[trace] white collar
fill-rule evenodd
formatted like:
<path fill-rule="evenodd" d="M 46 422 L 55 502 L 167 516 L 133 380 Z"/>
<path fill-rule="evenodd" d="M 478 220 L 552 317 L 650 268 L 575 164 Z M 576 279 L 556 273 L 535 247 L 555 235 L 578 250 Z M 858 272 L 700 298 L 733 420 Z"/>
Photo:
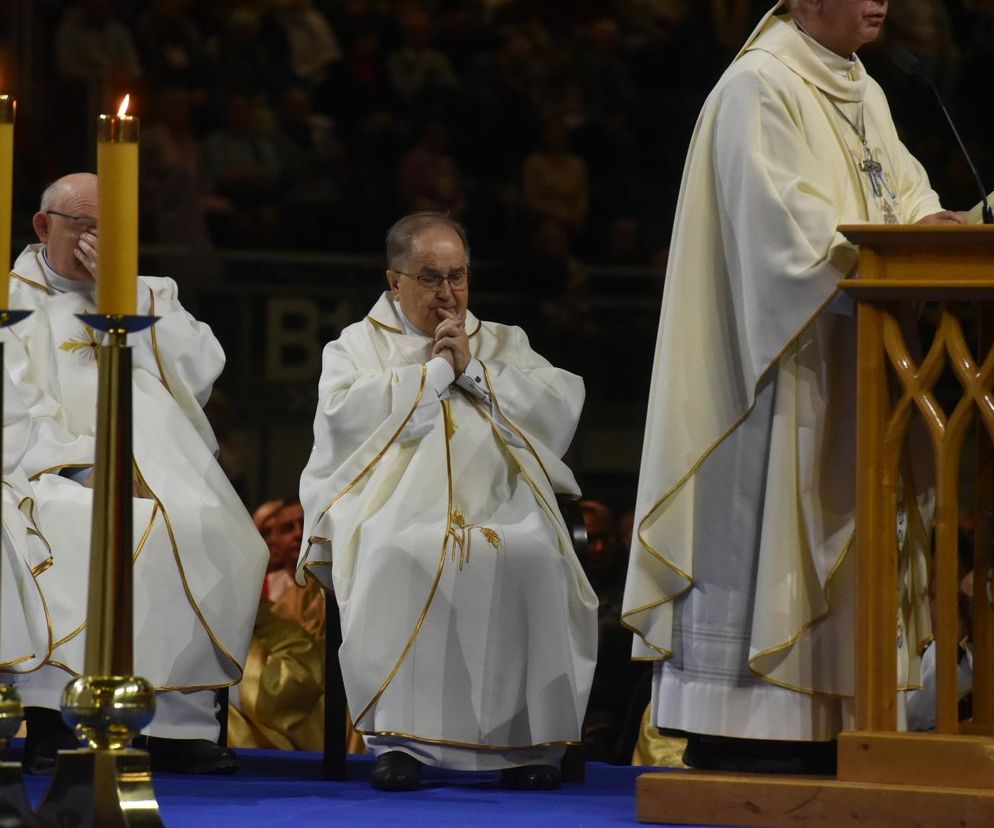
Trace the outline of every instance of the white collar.
<path fill-rule="evenodd" d="M 428 337 L 430 338 L 430 335 L 423 332 L 411 323 L 404 313 L 399 302 L 391 296 L 391 298 L 394 308 L 400 322 L 405 335 Z"/>
<path fill-rule="evenodd" d="M 58 293 L 91 291 L 96 285 L 92 282 L 84 282 L 79 280 L 67 278 L 57 273 L 50 264 L 47 257 L 47 247 L 43 246 L 39 258 L 45 279 L 49 286 Z"/>
<path fill-rule="evenodd" d="M 791 21 L 807 44 L 819 59 L 833 72 L 849 80 L 854 79 L 852 74 L 856 66 L 855 56 L 845 57 L 839 55 L 826 47 L 809 34 L 793 17 Z"/>

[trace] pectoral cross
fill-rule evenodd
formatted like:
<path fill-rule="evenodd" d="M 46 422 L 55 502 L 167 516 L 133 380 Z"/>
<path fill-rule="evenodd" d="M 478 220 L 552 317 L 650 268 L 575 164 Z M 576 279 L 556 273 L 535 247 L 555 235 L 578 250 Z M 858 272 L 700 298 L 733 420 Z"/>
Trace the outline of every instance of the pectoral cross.
<path fill-rule="evenodd" d="M 862 148 L 864 153 L 864 157 L 860 162 L 859 167 L 860 171 L 866 173 L 873 192 L 874 197 L 880 199 L 885 189 L 891 198 L 896 198 L 895 194 L 891 191 L 884 178 L 882 165 L 873 158 L 871 149 L 867 143 L 863 143 Z"/>

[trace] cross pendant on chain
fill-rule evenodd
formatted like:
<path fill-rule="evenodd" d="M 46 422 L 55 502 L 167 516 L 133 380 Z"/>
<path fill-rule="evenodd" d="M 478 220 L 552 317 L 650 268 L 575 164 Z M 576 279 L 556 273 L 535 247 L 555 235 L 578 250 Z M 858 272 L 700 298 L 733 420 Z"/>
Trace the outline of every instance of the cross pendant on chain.
<path fill-rule="evenodd" d="M 859 171 L 866 173 L 875 197 L 880 198 L 882 195 L 881 183 L 883 179 L 882 171 L 883 171 L 882 165 L 872 157 L 872 153 L 869 146 L 863 142 L 864 159 L 860 160 Z"/>

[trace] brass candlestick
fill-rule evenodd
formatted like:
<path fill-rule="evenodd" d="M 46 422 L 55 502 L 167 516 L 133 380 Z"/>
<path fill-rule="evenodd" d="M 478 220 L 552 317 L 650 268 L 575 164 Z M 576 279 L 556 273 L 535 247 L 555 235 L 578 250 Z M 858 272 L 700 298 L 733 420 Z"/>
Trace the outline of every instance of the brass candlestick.
<path fill-rule="evenodd" d="M 90 747 L 60 752 L 52 783 L 38 809 L 39 815 L 59 825 L 142 828 L 163 826 L 155 798 L 148 753 L 128 747 L 133 739 L 154 717 L 154 691 L 145 679 L 133 675 L 132 522 L 133 456 L 132 452 L 131 355 L 125 336 L 153 325 L 157 318 L 82 313 L 79 318 L 86 324 L 107 334 L 107 342 L 98 349 L 98 393 L 96 450 L 84 675 L 68 684 L 62 698 L 62 717 Z"/>
<path fill-rule="evenodd" d="M 16 762 L 0 762 L 0 820 L 3 824 L 31 826 L 36 823 L 24 788 L 21 764 Z M 0 755 L 5 750 L 10 741 L 17 733 L 23 720 L 23 709 L 19 695 L 13 685 L 0 685 Z M 0 310 L 0 329 L 15 324 L 30 315 L 31 311 Z M 2 373 L 4 362 L 4 343 L 0 340 L 0 414 L 3 410 L 3 395 L 4 385 Z M 2 468 L 3 444 L 2 428 L 0 428 L 0 468 Z"/>

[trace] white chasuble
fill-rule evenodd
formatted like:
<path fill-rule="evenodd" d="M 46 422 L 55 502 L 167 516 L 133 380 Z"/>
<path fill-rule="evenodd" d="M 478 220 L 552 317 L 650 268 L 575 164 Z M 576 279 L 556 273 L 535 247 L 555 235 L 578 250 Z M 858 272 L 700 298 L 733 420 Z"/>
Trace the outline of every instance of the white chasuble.
<path fill-rule="evenodd" d="M 135 671 L 159 689 L 188 690 L 231 685 L 239 680 L 249 643 L 268 554 L 265 544 L 215 458 L 217 444 L 202 408 L 225 361 L 222 349 L 207 326 L 194 320 L 177 301 L 175 282 L 163 278 L 139 277 L 139 313 L 161 317 L 153 328 L 127 337 L 132 353 L 133 445 L 136 494 L 133 498 Z M 29 401 L 35 431 L 23 465 L 32 482 L 55 563 L 38 578 L 51 612 L 54 642 L 50 663 L 71 673 L 81 672 L 83 662 L 92 490 L 78 482 L 92 465 L 95 441 L 97 373 L 96 348 L 104 336 L 77 319 L 76 313 L 95 313 L 92 289 L 58 290 L 47 282 L 38 246 L 29 247 L 17 258 L 11 281 L 11 307 L 34 309 L 32 316 L 9 331 L 7 350 L 12 377 Z"/>
<path fill-rule="evenodd" d="M 657 660 L 653 722 L 660 727 L 732 737 L 822 740 L 832 738 L 842 725 L 843 698 L 852 696 L 854 561 L 849 553 L 854 531 L 855 317 L 836 286 L 854 267 L 857 251 L 835 229 L 845 223 L 910 223 L 942 209 L 923 169 L 900 142 L 881 88 L 867 76 L 861 62 L 834 56 L 798 30 L 791 18 L 769 14 L 710 94 L 699 118 L 686 163 L 668 263 L 651 388 L 622 621 L 636 633 L 633 657 Z M 909 526 L 902 548 L 901 617 L 894 622 L 901 684 L 917 683 L 920 653 L 929 636 L 925 578 L 931 499 L 927 468 L 905 474 Z"/>
<path fill-rule="evenodd" d="M 470 771 L 540 761 L 579 737 L 596 658 L 596 598 L 583 573 L 556 504 L 556 493 L 579 494 L 574 477 L 560 459 L 571 441 L 584 397 L 580 378 L 553 367 L 531 350 L 521 329 L 467 318 L 471 354 L 483 365 L 490 403 L 452 384 L 441 397 L 426 379 L 432 339 L 405 333 L 391 299 L 384 294 L 365 320 L 349 327 L 324 349 L 313 453 L 300 481 L 306 531 L 297 579 L 309 574 L 335 593 L 341 611 L 343 642 L 340 653 L 349 706 L 356 726 L 374 751 L 402 748 L 428 763 Z"/>
<path fill-rule="evenodd" d="M 28 445 L 31 431 L 30 416 L 8 374 L 3 371 L 3 412 L 2 544 L 0 548 L 0 683 L 8 683 L 11 678 L 7 673 L 29 673 L 39 668 L 49 656 L 52 642 L 46 603 L 36 578 L 52 564 L 51 549 L 37 522 L 37 508 L 26 476 L 20 466 L 21 459 Z"/>

